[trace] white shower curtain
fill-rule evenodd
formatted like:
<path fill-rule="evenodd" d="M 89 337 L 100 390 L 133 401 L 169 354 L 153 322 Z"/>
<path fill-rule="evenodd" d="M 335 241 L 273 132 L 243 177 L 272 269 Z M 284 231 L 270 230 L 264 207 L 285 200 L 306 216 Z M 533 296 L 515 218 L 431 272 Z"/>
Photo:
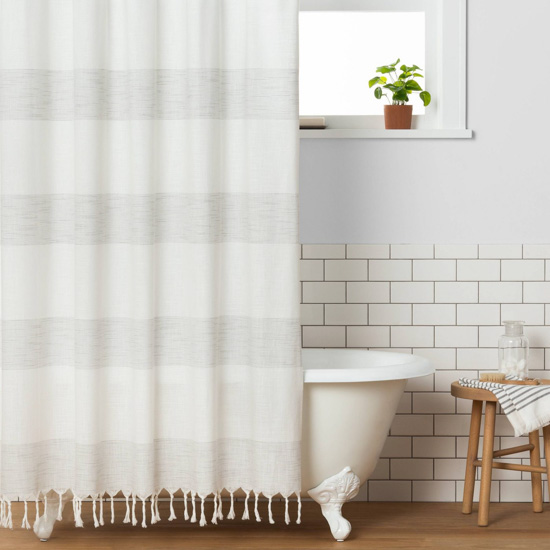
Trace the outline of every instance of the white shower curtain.
<path fill-rule="evenodd" d="M 10 503 L 18 498 L 56 507 L 63 494 L 71 496 L 78 526 L 82 499 L 89 498 L 103 508 L 103 498 L 125 495 L 128 508 L 124 520 L 136 523 L 147 498 L 152 500 L 153 522 L 158 519 L 156 500 L 160 491 L 190 498 L 188 516 L 204 524 L 204 498 L 229 494 L 241 488 L 252 496 L 289 496 L 300 491 L 301 389 L 297 228 L 297 0 L 0 0 L 1 370 L 1 444 L 0 467 L 1 523 L 11 526 Z M 212 521 L 228 513 L 216 497 Z"/>

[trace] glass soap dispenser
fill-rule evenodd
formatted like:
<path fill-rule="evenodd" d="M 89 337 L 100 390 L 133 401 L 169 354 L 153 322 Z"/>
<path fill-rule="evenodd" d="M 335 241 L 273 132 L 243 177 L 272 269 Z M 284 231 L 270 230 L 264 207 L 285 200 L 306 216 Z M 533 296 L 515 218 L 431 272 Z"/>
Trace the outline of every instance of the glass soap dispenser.
<path fill-rule="evenodd" d="M 499 371 L 507 376 L 515 376 L 524 381 L 528 376 L 528 370 L 527 365 L 529 353 L 529 343 L 527 338 L 523 333 L 524 321 L 504 321 L 505 330 L 505 334 L 499 337 Z"/>

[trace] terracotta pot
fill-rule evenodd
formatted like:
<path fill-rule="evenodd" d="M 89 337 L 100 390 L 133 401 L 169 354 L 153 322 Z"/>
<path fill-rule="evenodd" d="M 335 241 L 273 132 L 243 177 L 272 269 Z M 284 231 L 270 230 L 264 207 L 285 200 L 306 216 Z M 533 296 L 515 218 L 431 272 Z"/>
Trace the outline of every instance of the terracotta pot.
<path fill-rule="evenodd" d="M 384 105 L 385 129 L 411 129 L 413 106 L 411 105 Z"/>

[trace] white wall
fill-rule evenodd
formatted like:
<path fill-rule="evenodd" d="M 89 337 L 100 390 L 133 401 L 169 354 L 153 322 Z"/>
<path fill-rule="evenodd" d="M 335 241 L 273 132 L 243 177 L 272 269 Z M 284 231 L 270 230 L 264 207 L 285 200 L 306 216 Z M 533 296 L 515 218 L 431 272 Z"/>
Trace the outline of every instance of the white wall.
<path fill-rule="evenodd" d="M 546 0 L 469 0 L 468 35 L 468 127 L 474 130 L 475 139 L 469 140 L 301 140 L 301 243 L 543 243 L 550 241 L 550 109 L 548 98 L 550 86 L 550 50 L 547 27 L 550 16 L 550 3 Z"/>

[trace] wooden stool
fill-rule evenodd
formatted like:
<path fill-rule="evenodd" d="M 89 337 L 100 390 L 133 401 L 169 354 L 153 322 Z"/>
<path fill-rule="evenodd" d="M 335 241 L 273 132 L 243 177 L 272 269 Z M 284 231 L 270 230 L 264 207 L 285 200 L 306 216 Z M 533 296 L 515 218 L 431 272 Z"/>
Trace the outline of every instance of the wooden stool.
<path fill-rule="evenodd" d="M 451 394 L 455 397 L 472 400 L 472 408 L 466 468 L 462 512 L 469 515 L 472 511 L 476 467 L 481 467 L 481 482 L 479 502 L 478 526 L 487 526 L 489 522 L 490 493 L 492 477 L 492 469 L 500 469 L 531 472 L 533 511 L 538 513 L 543 511 L 542 483 L 541 473 L 547 473 L 550 490 L 550 426 L 543 427 L 543 431 L 545 454 L 547 458 L 547 468 L 541 466 L 538 430 L 529 433 L 529 444 L 497 451 L 493 451 L 497 399 L 493 393 L 487 390 L 465 387 L 461 386 L 458 382 L 452 382 L 451 387 Z M 529 450 L 530 454 L 530 465 L 512 464 L 492 461 L 496 458 Z M 484 438 L 482 460 L 478 460 L 478 450 L 483 402 L 485 402 Z"/>

